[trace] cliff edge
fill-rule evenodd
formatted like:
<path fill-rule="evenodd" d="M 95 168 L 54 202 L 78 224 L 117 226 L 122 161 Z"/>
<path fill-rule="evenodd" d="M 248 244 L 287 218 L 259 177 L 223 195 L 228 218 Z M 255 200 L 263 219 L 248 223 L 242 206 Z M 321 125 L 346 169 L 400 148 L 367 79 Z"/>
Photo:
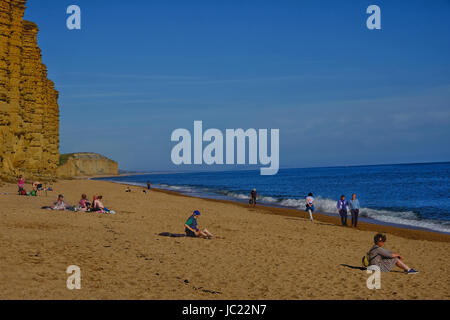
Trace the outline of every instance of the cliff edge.
<path fill-rule="evenodd" d="M 0 179 L 9 180 L 21 174 L 27 177 L 51 178 L 55 177 L 59 159 L 59 120 L 58 93 L 54 87 L 54 83 L 47 78 L 47 68 L 42 62 L 40 49 L 37 42 L 38 27 L 34 23 L 23 20 L 26 0 L 0 0 Z"/>
<path fill-rule="evenodd" d="M 66 178 L 102 175 L 118 175 L 118 163 L 99 154 L 95 153 L 73 153 L 71 154 L 62 154 L 60 157 L 60 165 L 57 170 L 57 175 L 61 178 Z"/>

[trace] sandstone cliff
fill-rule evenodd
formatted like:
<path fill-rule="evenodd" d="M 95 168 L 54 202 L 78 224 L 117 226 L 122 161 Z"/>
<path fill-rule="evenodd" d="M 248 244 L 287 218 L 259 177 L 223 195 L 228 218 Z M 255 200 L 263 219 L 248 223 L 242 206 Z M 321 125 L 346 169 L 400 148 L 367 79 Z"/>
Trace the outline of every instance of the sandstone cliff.
<path fill-rule="evenodd" d="M 62 154 L 60 160 L 60 165 L 57 170 L 58 177 L 63 178 L 100 175 L 118 175 L 118 163 L 99 154 L 93 153 L 74 153 L 70 154 Z"/>
<path fill-rule="evenodd" d="M 23 20 L 26 0 L 0 0 L 0 179 L 9 179 L 23 173 L 28 178 L 33 177 L 50 178 L 55 176 L 59 158 L 59 122 L 58 93 L 54 88 L 53 82 L 47 79 L 47 68 L 41 61 L 41 52 L 37 43 L 38 28 L 34 23 Z"/>

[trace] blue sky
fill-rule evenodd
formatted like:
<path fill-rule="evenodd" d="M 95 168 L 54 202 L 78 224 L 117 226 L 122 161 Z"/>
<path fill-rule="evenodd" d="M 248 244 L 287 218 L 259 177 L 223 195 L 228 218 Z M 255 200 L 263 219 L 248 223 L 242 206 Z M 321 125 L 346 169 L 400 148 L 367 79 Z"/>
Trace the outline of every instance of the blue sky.
<path fill-rule="evenodd" d="M 36 22 L 40 29 L 38 39 L 49 74 L 60 93 L 61 127 L 61 152 L 95 151 L 118 161 L 121 168 L 131 170 L 163 170 L 176 168 L 171 164 L 170 152 L 174 144 L 170 140 L 171 132 L 178 127 L 193 130 L 193 120 L 202 120 L 204 128 L 275 128 L 280 129 L 280 167 L 300 167 L 440 161 L 450 161 L 450 34 L 450 1 L 262 1 L 182 1 L 28 0 L 25 18 Z M 72 4 L 80 5 L 82 12 L 82 30 L 69 31 L 66 27 L 66 8 Z M 382 30 L 366 29 L 366 9 L 371 3 L 381 7 Z"/>

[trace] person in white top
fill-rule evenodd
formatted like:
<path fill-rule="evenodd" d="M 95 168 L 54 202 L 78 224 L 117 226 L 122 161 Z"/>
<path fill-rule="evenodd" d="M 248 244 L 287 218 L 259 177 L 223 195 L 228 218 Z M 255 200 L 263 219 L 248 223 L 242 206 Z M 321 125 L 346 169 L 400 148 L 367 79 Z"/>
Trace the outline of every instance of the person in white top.
<path fill-rule="evenodd" d="M 310 221 L 314 221 L 313 220 L 312 212 L 314 212 L 314 207 L 315 201 L 312 193 L 309 193 L 305 200 L 306 206 L 306 211 L 309 213 L 310 217 Z"/>

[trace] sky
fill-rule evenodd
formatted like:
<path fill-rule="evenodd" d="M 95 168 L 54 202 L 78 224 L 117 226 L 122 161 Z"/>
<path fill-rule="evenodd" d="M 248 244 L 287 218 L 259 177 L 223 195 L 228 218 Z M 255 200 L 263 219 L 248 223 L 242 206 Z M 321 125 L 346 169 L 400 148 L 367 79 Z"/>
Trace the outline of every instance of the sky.
<path fill-rule="evenodd" d="M 193 131 L 193 120 L 202 120 L 204 129 L 266 128 L 280 130 L 280 168 L 450 161 L 450 18 L 450 0 L 420 1 L 301 1 L 229 0 L 225 1 L 81 0 L 28 0 L 25 18 L 39 24 L 38 40 L 49 75 L 60 94 L 60 152 L 98 152 L 118 161 L 121 169 L 141 171 L 206 169 L 200 166 L 178 167 L 172 164 L 170 154 L 175 143 L 170 141 L 171 133 L 179 127 Z M 81 30 L 67 30 L 67 7 L 73 3 L 81 8 Z M 374 3 L 381 8 L 381 30 L 368 30 L 366 8 Z"/>

